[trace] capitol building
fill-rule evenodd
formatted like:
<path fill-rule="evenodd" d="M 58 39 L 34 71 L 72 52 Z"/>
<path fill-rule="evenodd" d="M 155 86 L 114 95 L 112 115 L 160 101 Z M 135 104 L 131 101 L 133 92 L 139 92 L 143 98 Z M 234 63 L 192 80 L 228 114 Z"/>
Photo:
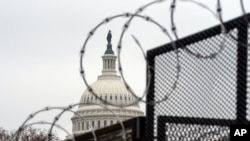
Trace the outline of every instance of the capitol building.
<path fill-rule="evenodd" d="M 119 122 L 115 115 L 111 112 L 98 104 L 103 104 L 103 102 L 99 100 L 102 99 L 114 105 L 127 105 L 131 103 L 135 103 L 130 106 L 121 107 L 117 106 L 112 106 L 107 104 L 106 107 L 111 110 L 123 121 L 134 117 L 143 116 L 144 114 L 140 109 L 139 105 L 136 101 L 136 99 L 126 88 L 120 76 L 117 75 L 116 68 L 116 58 L 117 58 L 112 49 L 111 39 L 112 37 L 110 30 L 107 36 L 107 42 L 108 42 L 106 51 L 102 57 L 103 63 L 103 68 L 102 73 L 93 84 L 90 85 L 93 90 L 99 98 L 98 98 L 87 90 L 85 90 L 81 97 L 80 101 L 82 104 L 78 108 L 75 115 L 71 118 L 73 127 L 72 128 L 73 134 L 79 134 L 91 131 L 92 126 L 94 130 L 115 124 Z M 81 115 L 84 119 L 83 121 L 79 115 Z"/>

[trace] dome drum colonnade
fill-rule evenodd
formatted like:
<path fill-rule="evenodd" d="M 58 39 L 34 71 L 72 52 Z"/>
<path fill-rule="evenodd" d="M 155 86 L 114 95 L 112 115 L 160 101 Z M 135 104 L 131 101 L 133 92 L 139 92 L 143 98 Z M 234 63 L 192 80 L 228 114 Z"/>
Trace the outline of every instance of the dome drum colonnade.
<path fill-rule="evenodd" d="M 103 67 L 102 74 L 98 77 L 97 81 L 90 85 L 93 90 L 94 90 L 98 97 L 113 104 L 125 104 L 134 103 L 136 104 L 126 107 L 121 108 L 109 105 L 105 106 L 114 112 L 122 121 L 135 117 L 139 116 L 143 116 L 144 114 L 140 109 L 138 103 L 135 103 L 136 100 L 134 96 L 126 89 L 125 85 L 121 79 L 121 77 L 116 74 L 116 57 L 112 49 L 111 38 L 112 38 L 111 31 L 108 32 L 107 39 L 108 42 L 106 51 L 102 57 L 103 61 Z M 73 134 L 78 134 L 88 132 L 92 129 L 91 128 L 97 129 L 117 123 L 118 121 L 114 114 L 100 106 L 95 103 L 102 103 L 100 100 L 87 90 L 86 89 L 80 100 L 81 104 L 76 112 L 84 117 L 84 121 L 83 122 L 79 116 L 75 115 L 71 118 L 73 125 L 73 129 L 72 127 Z"/>

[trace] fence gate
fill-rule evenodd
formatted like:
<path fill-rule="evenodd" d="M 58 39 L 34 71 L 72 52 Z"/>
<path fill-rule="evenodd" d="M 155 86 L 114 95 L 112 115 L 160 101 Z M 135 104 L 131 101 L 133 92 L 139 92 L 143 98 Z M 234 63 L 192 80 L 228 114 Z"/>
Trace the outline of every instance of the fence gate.
<path fill-rule="evenodd" d="M 216 26 L 212 28 L 179 40 L 174 43 L 167 44 L 148 51 L 147 54 L 148 63 L 152 67 L 149 91 L 147 98 L 147 102 L 156 104 L 147 104 L 146 123 L 146 139 L 151 141 L 154 140 L 166 140 L 170 141 L 185 140 L 230 140 L 230 125 L 241 124 L 245 125 L 250 123 L 250 49 L 248 46 L 250 31 L 250 26 L 248 21 L 250 20 L 250 14 L 227 22 L 223 24 L 226 29 L 227 34 L 222 34 L 221 25 Z"/>

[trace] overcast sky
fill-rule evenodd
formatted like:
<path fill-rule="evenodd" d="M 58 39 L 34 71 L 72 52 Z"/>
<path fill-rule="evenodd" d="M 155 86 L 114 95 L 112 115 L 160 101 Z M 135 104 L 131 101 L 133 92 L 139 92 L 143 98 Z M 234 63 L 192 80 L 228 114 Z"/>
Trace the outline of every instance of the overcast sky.
<path fill-rule="evenodd" d="M 17 129 L 30 113 L 34 112 L 46 106 L 65 106 L 70 104 L 79 102 L 81 95 L 86 88 L 79 73 L 79 53 L 88 32 L 104 19 L 111 16 L 127 12 L 135 12 L 136 9 L 151 1 L 148 0 L 66 0 L 0 0 L 0 97 L 0 127 L 10 130 Z M 132 24 L 123 41 L 122 58 L 122 62 L 127 80 L 138 95 L 141 95 L 145 85 L 145 63 L 141 52 L 132 39 L 131 34 L 136 36 L 146 50 L 169 42 L 169 39 L 160 31 L 158 27 L 141 19 L 136 19 Z M 84 65 L 88 82 L 93 83 L 101 72 L 102 66 L 101 56 L 104 52 L 106 47 L 106 37 L 108 30 L 112 30 L 112 42 L 114 51 L 116 52 L 116 47 L 125 18 L 119 18 L 101 27 L 94 35 L 88 43 L 84 60 Z M 179 36 L 185 36 L 199 31 L 215 25 L 219 23 L 210 12 L 192 3 L 180 1 L 177 5 L 175 20 Z M 142 15 L 148 15 L 170 30 L 170 1 L 161 4 L 157 4 L 147 9 Z M 222 0 L 223 17 L 226 21 L 242 14 L 239 0 Z M 60 122 L 61 125 L 71 132 L 71 121 L 72 113 L 64 115 Z M 59 111 L 44 114 L 32 121 L 37 121 L 41 120 L 52 121 L 52 119 Z M 214 11 L 216 8 L 216 0 L 200 0 Z M 250 2 L 245 0 L 245 7 L 248 12 L 250 11 Z M 62 137 L 67 135 L 57 131 Z"/>

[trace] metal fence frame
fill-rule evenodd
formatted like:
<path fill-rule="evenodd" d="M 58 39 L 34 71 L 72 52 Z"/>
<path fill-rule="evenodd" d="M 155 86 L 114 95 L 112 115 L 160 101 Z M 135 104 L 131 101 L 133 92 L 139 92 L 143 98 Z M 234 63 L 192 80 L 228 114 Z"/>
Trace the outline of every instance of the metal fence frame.
<path fill-rule="evenodd" d="M 145 117 L 137 117 L 135 118 L 134 118 L 124 121 L 123 122 L 125 128 L 126 136 L 126 141 L 140 141 L 145 140 L 145 123 Z M 103 141 L 107 141 L 111 140 L 116 141 L 123 141 L 122 134 L 122 128 L 120 124 L 119 123 L 115 123 L 117 124 L 112 125 L 102 128 L 95 130 L 95 134 L 97 139 L 97 141 L 101 140 Z M 75 136 L 75 141 L 94 141 L 93 134 L 90 132 L 86 132 L 88 133 L 83 133 Z M 64 141 L 73 141 L 72 139 L 68 139 Z"/>
<path fill-rule="evenodd" d="M 229 21 L 223 24 L 227 30 L 227 31 L 236 28 L 238 29 L 237 56 L 237 80 L 236 85 L 237 83 L 236 91 L 236 120 L 218 119 L 196 118 L 186 117 L 166 116 L 162 115 L 157 117 L 157 121 L 158 123 L 156 127 L 158 132 L 157 133 L 157 137 L 154 137 L 154 129 L 155 131 L 154 122 L 154 116 L 155 106 L 153 105 L 147 104 L 146 109 L 146 132 L 146 141 L 152 141 L 156 139 L 161 140 L 165 140 L 166 133 L 165 124 L 168 123 L 180 123 L 189 124 L 212 125 L 224 126 L 237 125 L 243 125 L 250 124 L 246 117 L 247 115 L 247 66 L 248 48 L 244 45 L 248 45 L 248 29 L 250 17 L 250 13 L 246 15 Z M 217 35 L 221 33 L 221 26 L 219 25 L 214 27 L 213 27 L 190 36 L 181 39 L 175 42 L 177 48 L 182 48 L 195 42 L 197 42 L 210 37 Z M 174 50 L 174 49 L 171 43 L 152 49 L 147 52 L 147 60 L 149 65 L 155 68 L 155 57 L 164 53 L 170 52 Z M 155 76 L 155 70 L 151 68 L 151 80 L 148 93 L 146 98 L 148 103 L 154 102 L 155 94 L 155 88 L 154 84 Z"/>

